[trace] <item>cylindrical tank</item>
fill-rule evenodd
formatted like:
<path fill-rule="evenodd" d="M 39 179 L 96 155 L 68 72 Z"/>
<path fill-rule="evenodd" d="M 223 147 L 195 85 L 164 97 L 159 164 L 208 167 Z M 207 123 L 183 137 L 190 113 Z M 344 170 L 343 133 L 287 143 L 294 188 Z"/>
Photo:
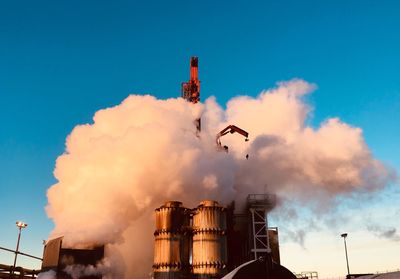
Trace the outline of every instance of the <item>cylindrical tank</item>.
<path fill-rule="evenodd" d="M 178 279 L 187 278 L 190 268 L 189 258 L 190 252 L 190 232 L 189 223 L 190 213 L 188 209 L 183 207 L 181 202 L 173 201 L 169 201 L 155 210 L 156 220 L 156 230 L 154 234 L 155 238 L 154 255 L 154 261 L 153 270 L 155 279 Z"/>
<path fill-rule="evenodd" d="M 227 253 L 226 226 L 226 209 L 217 203 L 219 202 L 206 200 L 200 203 L 200 204 L 197 208 L 193 210 L 193 232 L 193 247 L 192 262 L 193 274 L 198 278 L 209 278 L 223 275 L 226 273 Z"/>

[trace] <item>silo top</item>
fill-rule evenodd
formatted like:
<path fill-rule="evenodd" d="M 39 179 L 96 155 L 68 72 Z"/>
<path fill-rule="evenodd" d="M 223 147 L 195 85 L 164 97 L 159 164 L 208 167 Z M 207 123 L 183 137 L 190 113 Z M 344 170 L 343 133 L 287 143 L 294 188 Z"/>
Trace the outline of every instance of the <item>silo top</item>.
<path fill-rule="evenodd" d="M 161 233 L 170 232 L 176 233 L 186 229 L 189 225 L 190 221 L 189 220 L 189 210 L 183 206 L 182 202 L 176 201 L 167 201 L 160 208 L 155 209 L 156 225 L 156 230 L 155 234 Z"/>
<path fill-rule="evenodd" d="M 166 201 L 164 205 L 161 207 L 182 207 L 182 202 L 176 201 Z"/>
<path fill-rule="evenodd" d="M 216 201 L 210 200 L 205 200 L 200 203 L 198 207 L 192 211 L 193 215 L 193 225 L 192 225 L 194 233 L 206 232 L 210 231 L 223 233 L 226 229 L 226 215 L 225 208 Z"/>
<path fill-rule="evenodd" d="M 199 206 L 208 207 L 221 207 L 221 206 L 217 201 L 211 200 L 205 200 L 201 201 Z"/>

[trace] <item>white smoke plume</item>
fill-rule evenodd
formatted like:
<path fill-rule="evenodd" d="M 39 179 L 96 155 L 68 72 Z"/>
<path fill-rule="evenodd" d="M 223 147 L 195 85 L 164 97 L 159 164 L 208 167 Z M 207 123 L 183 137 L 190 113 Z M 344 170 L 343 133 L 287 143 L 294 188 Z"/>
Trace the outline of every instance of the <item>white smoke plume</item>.
<path fill-rule="evenodd" d="M 44 272 L 39 273 L 37 279 L 57 279 L 56 274 L 56 272 L 52 270 L 48 270 L 50 271 Z"/>
<path fill-rule="evenodd" d="M 78 264 L 68 265 L 63 271 L 70 275 L 72 279 L 78 279 L 84 277 L 101 275 L 103 279 L 120 278 L 116 274 L 112 274 L 114 273 L 113 267 L 111 263 L 108 259 L 104 259 L 104 260 L 100 262 L 95 265 L 86 265 L 86 266 Z"/>
<path fill-rule="evenodd" d="M 301 200 L 317 199 L 322 205 L 337 195 L 379 189 L 390 181 L 392 174 L 382 163 L 373 158 L 363 139 L 362 130 L 342 122 L 336 118 L 328 119 L 315 129 L 305 124 L 312 108 L 303 100 L 303 96 L 313 91 L 316 87 L 300 79 L 278 84 L 276 88 L 262 92 L 258 97 L 238 97 L 229 101 L 225 110 L 211 97 L 202 104 L 191 105 L 182 99 L 159 100 L 151 96 L 131 95 L 118 106 L 98 111 L 90 124 L 76 126 L 67 139 L 65 153 L 58 157 L 54 174 L 58 182 L 49 189 L 47 212 L 56 225 L 51 237 L 64 235 L 64 245 L 75 247 L 87 247 L 99 244 L 112 244 L 125 261 L 125 278 L 146 278 L 151 269 L 153 246 L 153 210 L 168 200 L 179 200 L 189 207 L 194 207 L 201 199 L 214 199 L 226 204 L 234 199 L 239 203 L 250 193 L 263 193 L 267 184 L 267 190 L 283 198 L 295 198 Z M 246 143 L 243 137 L 235 134 L 220 138 L 224 145 L 229 145 L 229 153 L 216 150 L 215 134 L 230 124 L 236 125 L 250 132 L 250 141 Z M 197 137 L 194 122 L 200 115 L 202 120 L 202 133 Z M 249 153 L 249 159 L 244 158 Z"/>

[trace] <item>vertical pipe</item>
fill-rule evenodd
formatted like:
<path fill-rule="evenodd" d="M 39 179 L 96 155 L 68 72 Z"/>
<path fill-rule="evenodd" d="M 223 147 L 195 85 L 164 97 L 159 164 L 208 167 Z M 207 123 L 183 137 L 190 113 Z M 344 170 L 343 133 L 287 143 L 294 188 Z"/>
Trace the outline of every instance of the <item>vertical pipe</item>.
<path fill-rule="evenodd" d="M 346 237 L 344 237 L 345 252 L 347 267 L 348 275 L 350 274 L 349 267 L 348 256 L 347 252 Z"/>
<path fill-rule="evenodd" d="M 21 232 L 21 227 L 18 227 L 19 229 L 17 244 L 16 248 L 14 261 L 13 266 L 13 268 L 11 272 L 12 276 L 14 274 L 15 266 L 16 268 L 16 263 L 19 247 Z"/>
<path fill-rule="evenodd" d="M 266 237 L 268 249 L 268 253 L 272 252 L 271 251 L 269 236 L 268 229 L 268 221 L 267 210 L 264 211 L 265 225 Z"/>

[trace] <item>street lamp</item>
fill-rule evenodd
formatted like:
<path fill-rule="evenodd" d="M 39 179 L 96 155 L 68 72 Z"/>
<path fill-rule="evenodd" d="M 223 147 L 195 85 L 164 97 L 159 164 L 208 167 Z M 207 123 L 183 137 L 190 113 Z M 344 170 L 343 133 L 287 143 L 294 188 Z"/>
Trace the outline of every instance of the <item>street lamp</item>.
<path fill-rule="evenodd" d="M 349 269 L 348 256 L 347 251 L 346 238 L 348 234 L 347 233 L 343 233 L 342 235 L 341 233 L 341 238 L 342 236 L 344 240 L 345 252 L 346 258 L 347 268 L 348 276 L 350 273 Z"/>
<path fill-rule="evenodd" d="M 16 224 L 19 230 L 17 244 L 15 254 L 14 262 L 12 272 L 13 275 L 14 273 L 14 269 L 15 271 L 17 257 L 19 250 L 19 246 L 21 234 L 21 231 L 22 229 L 27 227 L 29 225 L 21 221 L 17 221 Z"/>

